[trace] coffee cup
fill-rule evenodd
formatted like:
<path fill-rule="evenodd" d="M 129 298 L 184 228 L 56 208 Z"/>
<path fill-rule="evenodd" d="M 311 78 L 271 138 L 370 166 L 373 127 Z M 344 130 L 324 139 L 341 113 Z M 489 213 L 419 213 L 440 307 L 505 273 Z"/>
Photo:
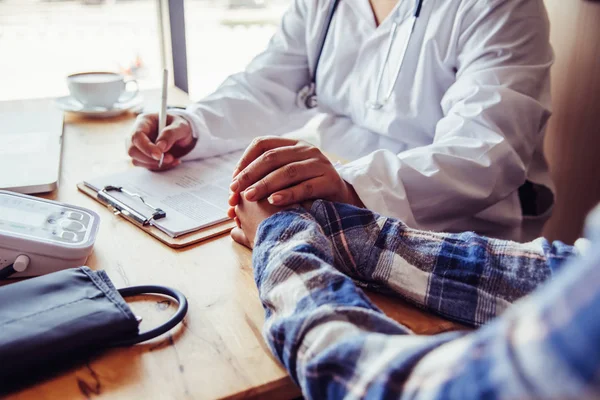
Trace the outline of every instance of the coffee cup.
<path fill-rule="evenodd" d="M 80 102 L 84 107 L 96 108 L 100 107 L 110 109 L 118 102 L 126 102 L 134 98 L 137 94 L 139 89 L 136 81 L 132 79 L 126 80 L 124 76 L 118 73 L 106 72 L 84 72 L 67 76 L 67 83 L 71 96 Z M 126 88 L 128 84 L 135 84 L 135 89 L 131 92 L 126 92 Z"/>

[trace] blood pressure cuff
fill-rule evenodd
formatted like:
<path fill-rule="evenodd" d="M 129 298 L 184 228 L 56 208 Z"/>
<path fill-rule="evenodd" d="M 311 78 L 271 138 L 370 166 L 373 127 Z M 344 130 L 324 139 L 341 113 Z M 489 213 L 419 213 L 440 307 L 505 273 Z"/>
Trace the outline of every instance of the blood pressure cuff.
<path fill-rule="evenodd" d="M 0 392 L 13 389 L 7 386 L 52 372 L 53 365 L 63 365 L 70 362 L 75 358 L 81 358 L 124 338 L 135 337 L 138 333 L 138 321 L 125 301 L 114 286 L 104 271 L 93 271 L 87 267 L 73 268 L 0 287 Z"/>

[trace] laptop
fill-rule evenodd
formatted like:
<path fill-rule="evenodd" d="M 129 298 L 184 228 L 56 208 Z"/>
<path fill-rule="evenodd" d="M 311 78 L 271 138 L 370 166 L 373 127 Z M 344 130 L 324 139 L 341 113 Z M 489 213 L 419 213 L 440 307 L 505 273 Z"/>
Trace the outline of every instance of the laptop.
<path fill-rule="evenodd" d="M 47 100 L 28 100 L 20 101 L 0 102 L 0 189 L 8 190 L 20 193 L 29 194 L 49 192 L 54 190 L 58 187 L 60 170 L 63 128 L 63 113 Z"/>

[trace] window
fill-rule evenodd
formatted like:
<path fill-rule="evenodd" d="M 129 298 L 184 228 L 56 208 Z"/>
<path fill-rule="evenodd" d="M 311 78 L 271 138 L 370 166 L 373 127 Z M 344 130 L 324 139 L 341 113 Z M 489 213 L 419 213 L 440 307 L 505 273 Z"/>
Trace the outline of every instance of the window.
<path fill-rule="evenodd" d="M 194 99 L 199 99 L 215 90 L 219 84 L 231 74 L 242 71 L 252 59 L 266 48 L 269 40 L 275 32 L 283 14 L 289 4 L 289 0 L 219 0 L 215 1 L 185 0 L 186 37 L 190 96 Z"/>
<path fill-rule="evenodd" d="M 68 94 L 65 78 L 72 73 L 91 71 L 113 71 L 137 79 L 141 89 L 158 88 L 161 82 L 159 34 L 157 12 L 158 0 L 0 0 L 0 100 L 41 97 L 56 97 Z M 290 0 L 185 0 L 186 40 L 190 96 L 196 100 L 210 93 L 229 75 L 243 70 L 253 57 L 265 49 L 269 40 L 274 33 Z"/>
<path fill-rule="evenodd" d="M 90 71 L 106 71 L 119 72 L 137 79 L 141 89 L 160 87 L 161 82 L 160 53 L 158 31 L 157 0 L 0 0 L 0 100 L 39 97 L 57 97 L 68 93 L 65 78 L 72 73 Z"/>

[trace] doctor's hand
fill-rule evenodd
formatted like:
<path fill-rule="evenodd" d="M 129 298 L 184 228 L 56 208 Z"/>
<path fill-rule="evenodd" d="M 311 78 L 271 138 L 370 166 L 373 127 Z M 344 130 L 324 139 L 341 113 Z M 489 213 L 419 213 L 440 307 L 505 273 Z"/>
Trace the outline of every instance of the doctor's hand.
<path fill-rule="evenodd" d="M 192 129 L 188 121 L 181 116 L 168 114 L 166 126 L 161 133 L 157 132 L 158 128 L 158 114 L 155 113 L 151 114 L 141 114 L 136 120 L 132 134 L 127 141 L 127 151 L 134 165 L 144 167 L 151 170 L 166 170 L 174 167 L 180 164 L 179 158 L 187 154 L 194 148 L 196 140 L 192 137 Z M 159 160 L 164 152 L 164 160 L 161 168 L 159 168 Z"/>
<path fill-rule="evenodd" d="M 352 186 L 341 178 L 335 168 L 326 156 L 316 147 L 305 142 L 289 138 L 275 137 L 264 137 L 256 139 L 246 150 L 235 169 L 230 188 L 232 192 L 228 204 L 233 207 L 238 204 L 242 195 L 246 201 L 258 201 L 266 198 L 270 204 L 278 206 L 286 206 L 314 199 L 325 199 L 333 201 L 352 204 L 361 207 L 365 207 Z M 232 207 L 229 211 L 230 218 L 235 216 L 235 211 Z"/>

